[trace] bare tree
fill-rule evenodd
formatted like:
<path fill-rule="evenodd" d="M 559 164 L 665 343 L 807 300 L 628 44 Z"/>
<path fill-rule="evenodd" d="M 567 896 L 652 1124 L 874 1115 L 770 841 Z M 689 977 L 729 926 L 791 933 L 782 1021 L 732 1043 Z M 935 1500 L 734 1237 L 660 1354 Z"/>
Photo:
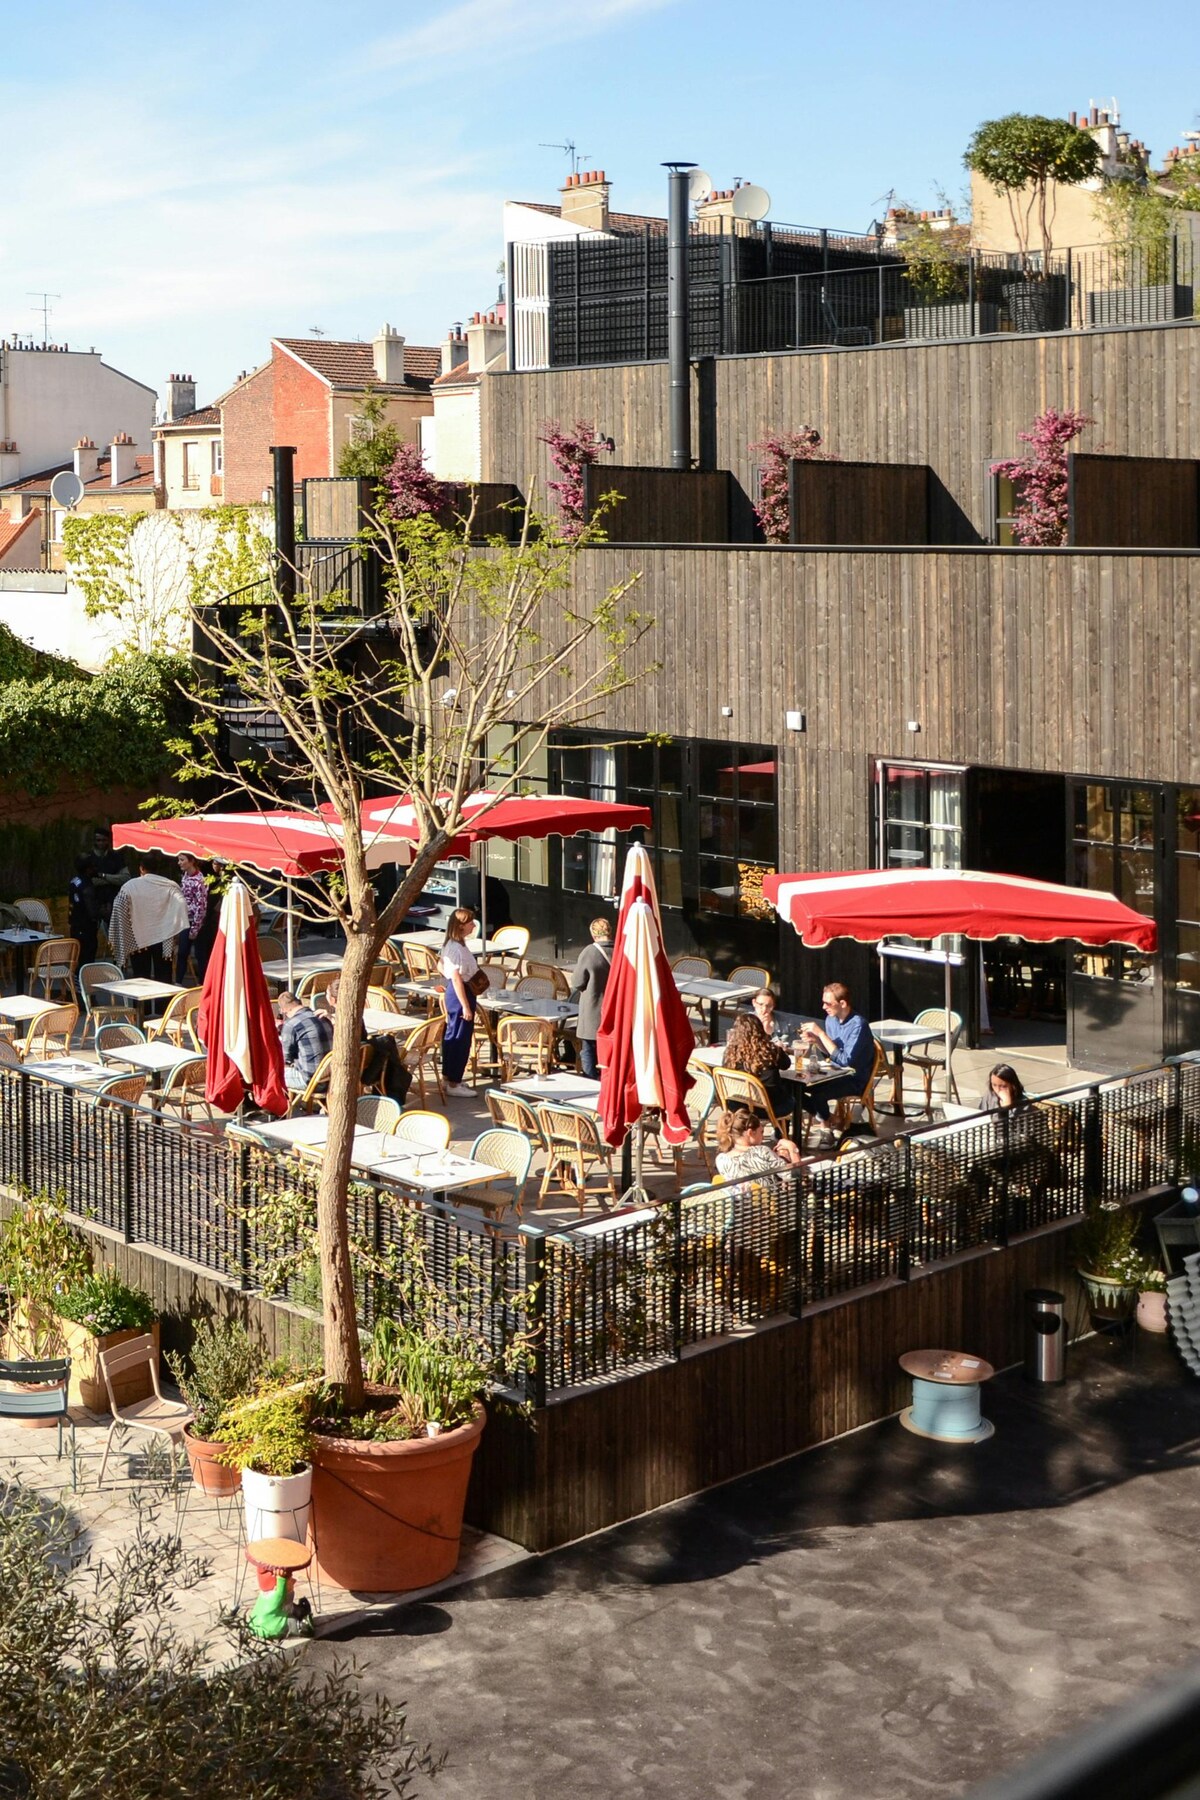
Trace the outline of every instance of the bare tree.
<path fill-rule="evenodd" d="M 220 727 L 236 691 L 238 712 L 271 720 L 280 749 L 235 769 L 238 786 L 267 807 L 327 808 L 344 833 L 344 865 L 328 883 L 324 915 L 346 934 L 328 1097 L 329 1126 L 317 1199 L 327 1373 L 352 1408 L 362 1403 L 362 1372 L 351 1268 L 346 1204 L 360 1066 L 359 1021 L 373 966 L 448 846 L 463 827 L 466 796 L 483 787 L 501 797 L 520 789 L 552 729 L 596 719 L 610 698 L 648 671 L 639 648 L 651 624 L 628 603 L 638 575 L 622 581 L 585 611 L 571 601 L 573 563 L 603 532 L 594 524 L 569 541 L 553 521 L 526 514 L 519 540 L 472 547 L 470 518 L 449 530 L 428 516 L 402 522 L 374 519 L 365 552 L 383 558 L 385 604 L 381 619 L 347 622 L 344 595 L 319 596 L 302 586 L 292 605 L 268 588 L 229 607 L 194 609 L 203 648 L 196 658 L 205 728 L 183 758 L 182 775 L 209 779 L 220 764 Z M 421 826 L 413 857 L 393 898 L 378 906 L 369 875 L 360 807 L 365 796 L 390 790 L 409 794 Z"/>

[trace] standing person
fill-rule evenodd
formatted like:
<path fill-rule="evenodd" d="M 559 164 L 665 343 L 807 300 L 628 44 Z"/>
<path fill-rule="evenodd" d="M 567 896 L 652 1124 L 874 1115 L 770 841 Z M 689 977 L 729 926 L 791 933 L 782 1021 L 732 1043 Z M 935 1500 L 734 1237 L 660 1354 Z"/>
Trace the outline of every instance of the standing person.
<path fill-rule="evenodd" d="M 846 1068 L 847 1075 L 803 1093 L 802 1106 L 821 1120 L 824 1128 L 820 1141 L 823 1146 L 833 1137 L 828 1127 L 830 1099 L 864 1094 L 872 1073 L 875 1059 L 875 1040 L 864 1015 L 854 1012 L 850 990 L 842 982 L 831 982 L 822 992 L 822 1005 L 826 1015 L 825 1026 L 805 1025 L 801 1034 L 809 1044 L 821 1043 L 835 1066 Z"/>
<path fill-rule="evenodd" d="M 96 961 L 100 911 L 100 898 L 93 880 L 99 869 L 95 855 L 85 854 L 76 858 L 75 874 L 68 883 L 69 934 L 80 942 L 80 964 Z"/>
<path fill-rule="evenodd" d="M 612 964 L 613 950 L 611 923 L 606 917 L 594 918 L 590 925 L 591 944 L 580 953 L 573 972 L 570 999 L 578 1004 L 578 1035 L 580 1050 L 580 1073 L 589 1078 L 595 1078 L 599 1072 L 596 1056 L 596 1041 L 599 1030 L 604 997 Z"/>
<path fill-rule="evenodd" d="M 181 874 L 181 888 L 188 915 L 188 929 L 178 940 L 175 967 L 175 981 L 182 986 L 187 986 L 187 970 L 189 958 L 194 959 L 197 983 L 203 982 L 214 933 L 209 915 L 215 911 L 210 901 L 209 888 L 197 859 L 188 853 L 181 853 L 177 859 Z"/>
<path fill-rule="evenodd" d="M 291 1092 L 303 1092 L 315 1073 L 322 1059 L 333 1046 L 333 1025 L 329 1018 L 319 1015 L 299 1001 L 294 993 L 286 991 L 278 996 L 277 1006 L 281 1027 L 285 1085 Z"/>
<path fill-rule="evenodd" d="M 168 982 L 172 976 L 171 953 L 180 934 L 187 932 L 189 923 L 187 906 L 179 887 L 165 877 L 153 872 L 148 859 L 141 858 L 138 875 L 124 884 L 116 895 L 109 924 L 109 935 L 115 960 L 124 967 L 127 963 L 131 975 Z"/>
<path fill-rule="evenodd" d="M 465 943 L 475 923 L 474 914 L 467 908 L 458 908 L 451 914 L 439 963 L 439 971 L 446 981 L 445 994 L 447 1021 L 442 1050 L 442 1069 L 449 1091 L 459 1093 L 465 1091 L 467 1085 L 463 1080 L 470 1052 L 474 1024 L 475 998 L 471 984 L 478 972 L 478 962 Z"/>
<path fill-rule="evenodd" d="M 111 831 L 107 827 L 99 826 L 93 832 L 93 853 L 98 867 L 93 879 L 98 898 L 99 921 L 107 928 L 117 891 L 132 877 L 124 851 L 114 850 Z"/>

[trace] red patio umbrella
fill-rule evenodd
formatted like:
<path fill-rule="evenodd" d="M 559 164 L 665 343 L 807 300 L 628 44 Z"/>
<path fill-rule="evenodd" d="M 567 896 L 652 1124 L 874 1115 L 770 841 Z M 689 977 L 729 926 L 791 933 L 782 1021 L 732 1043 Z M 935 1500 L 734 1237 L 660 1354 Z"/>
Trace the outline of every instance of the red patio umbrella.
<path fill-rule="evenodd" d="M 1113 894 L 1013 876 L 965 870 L 919 868 L 820 874 L 771 874 L 763 879 L 764 896 L 810 947 L 822 947 L 838 936 L 872 943 L 895 933 L 926 939 L 953 933 L 984 941 L 1009 936 L 1040 943 L 1068 939 L 1099 947 L 1118 942 L 1151 954 L 1157 947 L 1155 923 L 1121 903 Z M 948 1067 L 950 1055 L 950 962 L 945 967 Z"/>
<path fill-rule="evenodd" d="M 286 1112 L 289 1104 L 285 1085 L 282 1046 L 259 955 L 253 909 L 246 885 L 235 879 L 223 899 L 219 926 L 206 971 L 198 1017 L 198 1029 L 207 1051 L 205 1099 L 225 1112 L 235 1111 L 250 1091 L 258 1107 L 279 1116 Z"/>
<path fill-rule="evenodd" d="M 620 1144 L 647 1107 L 660 1110 L 667 1142 L 684 1143 L 692 1132 L 684 1097 L 693 1083 L 686 1066 L 696 1040 L 664 950 L 657 896 L 648 853 L 636 844 L 628 852 L 611 969 L 605 993 L 596 1051 L 602 1067 L 598 1107 L 603 1138 L 611 1145 Z M 642 1139 L 638 1132 L 635 1187 L 640 1188 Z"/>

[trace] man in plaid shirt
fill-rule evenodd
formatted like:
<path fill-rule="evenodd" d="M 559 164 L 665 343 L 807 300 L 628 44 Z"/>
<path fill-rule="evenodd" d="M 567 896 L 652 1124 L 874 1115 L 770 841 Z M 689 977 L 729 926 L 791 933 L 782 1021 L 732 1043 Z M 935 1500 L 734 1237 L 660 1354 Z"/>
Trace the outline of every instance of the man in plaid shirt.
<path fill-rule="evenodd" d="M 333 1029 L 331 1021 L 318 1015 L 300 1003 L 294 993 L 285 992 L 279 996 L 278 1005 L 282 1026 L 281 1034 L 285 1068 L 285 1083 L 289 1090 L 304 1091 L 315 1072 L 322 1058 L 332 1047 Z"/>

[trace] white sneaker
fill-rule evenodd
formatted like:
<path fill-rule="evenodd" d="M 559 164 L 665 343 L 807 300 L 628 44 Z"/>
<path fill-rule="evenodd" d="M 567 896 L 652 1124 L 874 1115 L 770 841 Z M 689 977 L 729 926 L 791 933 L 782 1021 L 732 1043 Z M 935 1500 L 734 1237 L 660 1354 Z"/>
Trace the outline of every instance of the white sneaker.
<path fill-rule="evenodd" d="M 473 1091 L 470 1085 L 465 1083 L 446 1083 L 446 1090 L 448 1094 L 465 1094 Z"/>

